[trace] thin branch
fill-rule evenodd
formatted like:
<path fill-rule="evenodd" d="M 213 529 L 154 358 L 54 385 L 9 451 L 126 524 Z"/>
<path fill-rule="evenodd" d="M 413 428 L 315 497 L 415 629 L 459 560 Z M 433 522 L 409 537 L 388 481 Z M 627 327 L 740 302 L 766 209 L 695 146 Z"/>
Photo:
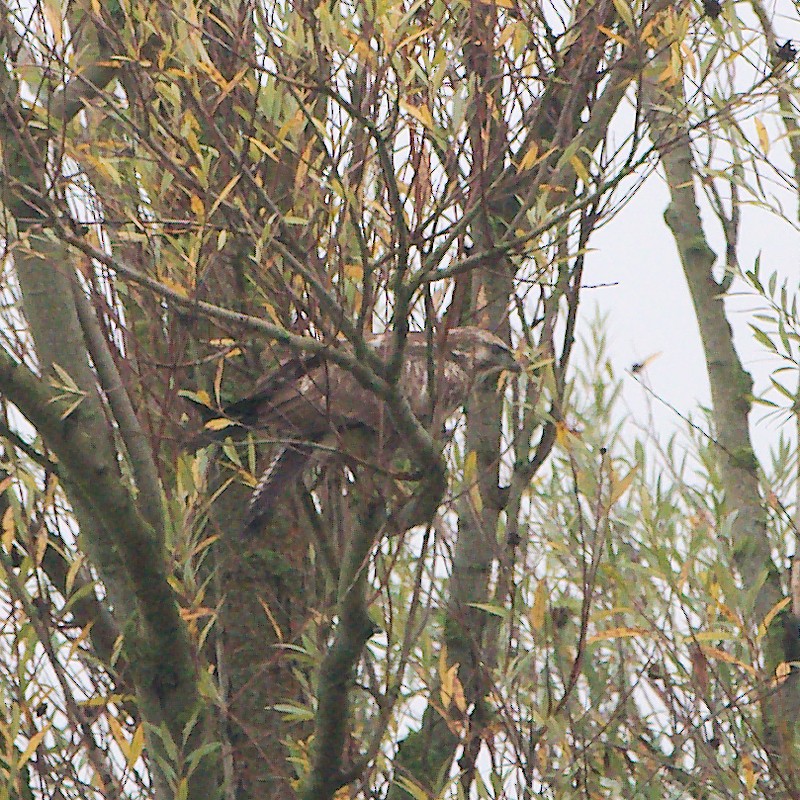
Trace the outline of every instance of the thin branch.
<path fill-rule="evenodd" d="M 161 508 L 161 493 L 157 470 L 149 443 L 137 417 L 121 376 L 111 355 L 107 341 L 102 332 L 95 312 L 77 281 L 73 281 L 72 285 L 77 314 L 102 389 L 107 399 L 129 457 L 133 474 L 139 493 L 139 507 L 151 526 L 156 530 L 163 524 Z"/>

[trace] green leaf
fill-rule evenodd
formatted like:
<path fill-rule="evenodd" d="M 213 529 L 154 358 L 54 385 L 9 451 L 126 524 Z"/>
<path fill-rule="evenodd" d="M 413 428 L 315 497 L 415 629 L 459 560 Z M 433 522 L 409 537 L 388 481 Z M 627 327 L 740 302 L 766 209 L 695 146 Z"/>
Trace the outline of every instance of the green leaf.
<path fill-rule="evenodd" d="M 278 703 L 271 707 L 285 716 L 288 721 L 312 721 L 316 715 L 310 707 L 292 703 Z"/>
<path fill-rule="evenodd" d="M 623 0 L 613 0 L 614 6 L 620 18 L 630 30 L 634 30 L 635 26 L 634 25 L 633 14 L 630 6 Z"/>
<path fill-rule="evenodd" d="M 504 607 L 487 603 L 468 603 L 470 607 L 478 609 L 504 619 L 508 617 L 509 613 L 508 609 Z"/>

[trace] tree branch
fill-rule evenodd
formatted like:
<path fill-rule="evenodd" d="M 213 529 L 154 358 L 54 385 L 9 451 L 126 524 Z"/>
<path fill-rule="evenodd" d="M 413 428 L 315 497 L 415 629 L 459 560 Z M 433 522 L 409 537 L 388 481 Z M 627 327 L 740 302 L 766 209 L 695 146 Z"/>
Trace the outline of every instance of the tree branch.
<path fill-rule="evenodd" d="M 731 530 L 735 560 L 746 587 L 760 586 L 753 609 L 754 623 L 758 625 L 783 597 L 779 574 L 772 558 L 767 528 L 767 517 L 760 491 L 759 466 L 750 437 L 748 418 L 751 406 L 752 378 L 744 369 L 735 349 L 731 328 L 725 313 L 724 298 L 712 273 L 716 258 L 706 239 L 696 199 L 692 146 L 684 116 L 685 102 L 680 79 L 658 82 L 655 77 L 667 67 L 669 56 L 668 48 L 655 60 L 643 83 L 651 135 L 660 154 L 670 191 L 670 202 L 664 216 L 675 240 L 695 310 L 704 349 L 713 403 L 719 464 L 725 492 L 726 511 L 733 516 Z M 771 752 L 789 754 L 793 745 L 793 725 L 787 725 L 786 720 L 796 720 L 800 710 L 800 694 L 792 681 L 764 697 L 763 706 L 766 745 Z M 765 646 L 767 674 L 771 677 L 777 664 L 786 659 L 780 619 L 768 628 Z"/>
<path fill-rule="evenodd" d="M 67 485 L 97 517 L 104 529 L 114 532 L 114 545 L 118 549 L 136 604 L 135 634 L 129 620 L 131 639 L 126 648 L 144 719 L 156 727 L 165 726 L 176 742 L 182 741 L 184 727 L 203 705 L 197 687 L 197 673 L 193 651 L 173 593 L 168 583 L 165 557 L 160 537 L 140 514 L 117 470 L 110 468 L 94 441 L 81 403 L 67 416 L 63 418 L 64 401 L 25 366 L 16 362 L 5 350 L 0 350 L 0 389 L 37 430 L 64 467 Z M 208 758 L 193 776 L 192 785 L 213 792 L 214 779 L 207 769 Z M 160 750 L 157 738 L 150 743 Z"/>
<path fill-rule="evenodd" d="M 368 501 L 358 500 L 366 503 L 359 515 L 359 524 L 352 526 L 339 577 L 338 621 L 333 641 L 320 666 L 317 684 L 317 709 L 310 770 L 304 781 L 299 794 L 301 800 L 331 800 L 347 779 L 343 761 L 346 738 L 351 720 L 350 700 L 355 668 L 362 655 L 364 646 L 376 630 L 367 613 L 365 593 L 367 585 L 367 568 L 371 551 L 385 521 L 382 502 L 373 492 L 365 492 Z"/>
<path fill-rule="evenodd" d="M 77 281 L 72 281 L 72 288 L 77 314 L 84 335 L 88 351 L 98 375 L 100 385 L 107 399 L 129 458 L 138 493 L 138 505 L 143 515 L 155 531 L 159 530 L 163 524 L 161 490 L 156 467 L 148 439 L 133 408 L 130 398 L 110 351 L 108 343 L 102 332 L 96 313 Z"/>

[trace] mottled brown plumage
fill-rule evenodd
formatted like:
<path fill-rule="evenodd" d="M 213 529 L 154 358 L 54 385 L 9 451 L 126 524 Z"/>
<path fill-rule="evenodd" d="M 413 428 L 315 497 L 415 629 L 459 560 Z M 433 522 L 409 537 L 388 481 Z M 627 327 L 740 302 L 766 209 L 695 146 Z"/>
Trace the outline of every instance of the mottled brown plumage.
<path fill-rule="evenodd" d="M 375 435 L 375 460 L 382 463 L 402 446 L 384 403 L 373 392 L 363 387 L 348 371 L 318 355 L 289 359 L 261 380 L 251 395 L 225 408 L 225 416 L 246 428 L 265 432 L 280 441 L 279 448 L 269 467 L 261 477 L 251 499 L 247 524 L 255 525 L 263 520 L 280 494 L 299 480 L 316 446 L 323 442 L 333 448 L 346 432 L 361 429 Z M 435 349 L 432 361 L 425 333 L 410 333 L 407 341 L 399 384 L 416 416 L 435 430 L 464 403 L 478 381 L 497 376 L 504 370 L 518 371 L 519 367 L 510 349 L 495 335 L 478 328 L 464 327 L 450 330 L 442 347 Z M 382 355 L 391 344 L 391 334 L 386 334 L 370 339 L 369 345 Z M 428 381 L 431 370 L 434 376 L 434 391 L 429 392 Z"/>

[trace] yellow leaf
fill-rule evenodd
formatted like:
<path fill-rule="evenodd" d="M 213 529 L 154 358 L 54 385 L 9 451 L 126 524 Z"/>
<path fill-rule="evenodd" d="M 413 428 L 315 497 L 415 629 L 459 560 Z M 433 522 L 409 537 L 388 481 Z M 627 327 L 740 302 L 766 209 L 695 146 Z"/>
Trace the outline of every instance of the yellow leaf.
<path fill-rule="evenodd" d="M 2 542 L 4 549 L 7 553 L 10 553 L 12 549 L 16 529 L 13 516 L 13 510 L 10 505 L 6 509 L 3 515 L 2 522 Z"/>
<path fill-rule="evenodd" d="M 48 723 L 30 739 L 25 750 L 21 755 L 17 765 L 17 770 L 21 770 L 34 753 L 52 724 Z"/>
<path fill-rule="evenodd" d="M 464 481 L 468 483 L 472 482 L 475 478 L 477 470 L 477 453 L 473 450 L 468 453 L 465 459 L 463 471 L 464 475 Z"/>
<path fill-rule="evenodd" d="M 202 200 L 196 195 L 192 194 L 190 198 L 190 206 L 192 211 L 196 216 L 200 217 L 204 216 L 205 212 L 205 208 Z"/>
<path fill-rule="evenodd" d="M 476 513 L 480 514 L 483 509 L 482 497 L 477 482 L 473 482 L 469 488 L 469 496 Z"/>
<path fill-rule="evenodd" d="M 114 739 L 121 751 L 127 762 L 129 762 L 130 750 L 130 745 L 118 720 L 114 715 L 110 713 L 106 715 L 106 719 Z"/>
<path fill-rule="evenodd" d="M 759 627 L 758 632 L 759 637 L 763 637 L 766 633 L 767 630 L 777 614 L 790 603 L 791 599 L 789 596 L 777 602 L 765 616 L 764 620 Z"/>
<path fill-rule="evenodd" d="M 579 157 L 577 155 L 570 157 L 570 163 L 579 179 L 587 186 L 590 182 L 590 176 L 585 166 Z"/>
<path fill-rule="evenodd" d="M 245 470 L 241 469 L 237 471 L 237 475 L 244 485 L 249 486 L 250 488 L 254 488 L 258 485 L 258 480 L 256 476 Z"/>
<path fill-rule="evenodd" d="M 192 555 L 196 555 L 219 539 L 221 535 L 217 534 L 213 534 L 202 540 L 202 541 L 192 548 Z"/>
<path fill-rule="evenodd" d="M 271 158 L 275 161 L 279 161 L 275 154 L 274 148 L 270 148 L 266 145 L 253 137 L 248 137 L 249 142 L 261 152 Z"/>
<path fill-rule="evenodd" d="M 83 562 L 83 554 L 79 553 L 70 564 L 65 580 L 65 589 L 68 596 L 71 593 L 75 578 Z"/>
<path fill-rule="evenodd" d="M 61 6 L 60 2 L 53 2 L 53 0 L 43 3 L 44 9 L 44 14 L 50 29 L 57 45 L 60 49 L 63 43 L 63 24 Z M 40 4 L 39 8 L 43 7 Z"/>
<path fill-rule="evenodd" d="M 200 158 L 201 152 L 201 147 L 200 142 L 194 129 L 189 127 L 185 132 L 184 137 L 185 142 L 189 149 Z"/>
<path fill-rule="evenodd" d="M 439 675 L 442 686 L 446 686 L 448 669 L 447 662 L 447 648 L 445 644 L 440 648 L 438 668 Z"/>
<path fill-rule="evenodd" d="M 236 424 L 234 421 L 226 418 L 214 418 L 205 423 L 204 428 L 214 431 L 217 431 Z"/>
<path fill-rule="evenodd" d="M 649 629 L 637 627 L 614 627 L 588 637 L 587 642 L 592 643 L 600 641 L 653 635 Z"/>
<path fill-rule="evenodd" d="M 757 776 L 753 764 L 752 758 L 747 754 L 742 754 L 741 761 L 742 777 L 748 791 L 751 792 L 754 790 L 757 780 Z"/>
<path fill-rule="evenodd" d="M 609 38 L 623 45 L 624 46 L 628 46 L 629 44 L 628 40 L 616 33 L 612 30 L 602 25 L 598 25 L 597 27 L 599 31 L 605 34 Z"/>
<path fill-rule="evenodd" d="M 651 34 L 655 26 L 656 21 L 656 17 L 651 17 L 644 26 L 641 31 L 639 37 L 641 41 L 645 41 Z"/>
<path fill-rule="evenodd" d="M 775 673 L 775 685 L 781 685 L 792 672 L 792 665 L 788 662 L 781 662 L 776 666 Z"/>
<path fill-rule="evenodd" d="M 611 506 L 617 502 L 630 486 L 637 468 L 635 465 L 627 474 L 625 477 L 617 481 L 612 478 L 611 491 L 609 502 L 609 506 Z"/>
<path fill-rule="evenodd" d="M 183 297 L 188 297 L 188 291 L 184 286 L 173 279 L 168 277 L 166 277 L 161 279 L 161 283 L 167 288 L 179 295 Z"/>
<path fill-rule="evenodd" d="M 344 31 L 346 38 L 352 43 L 354 51 L 364 63 L 374 63 L 374 55 L 369 43 L 364 37 L 360 36 L 353 32 L 349 31 Z"/>
<path fill-rule="evenodd" d="M 449 667 L 442 673 L 440 673 L 441 682 L 440 689 L 440 697 L 443 708 L 447 709 L 454 699 L 455 693 L 455 682 L 459 683 L 457 675 L 459 664 L 457 663 Z"/>
<path fill-rule="evenodd" d="M 723 650 L 705 645 L 700 645 L 699 648 L 707 658 L 713 658 L 717 660 L 737 666 L 743 669 L 753 676 L 756 676 L 756 670 L 751 666 L 736 658 Z"/>
<path fill-rule="evenodd" d="M 475 510 L 480 513 L 483 507 L 481 493 L 477 481 L 477 455 L 475 451 L 471 451 L 466 456 L 463 469 L 464 481 L 467 486 L 469 496 Z"/>
<path fill-rule="evenodd" d="M 81 629 L 79 633 L 72 641 L 67 656 L 68 660 L 72 659 L 75 653 L 79 648 L 83 641 L 85 641 L 88 637 L 94 624 L 94 620 L 91 620 Z"/>
<path fill-rule="evenodd" d="M 265 301 L 262 301 L 262 305 L 264 309 L 272 321 L 276 323 L 276 324 L 280 324 L 280 320 L 278 315 L 274 307 L 269 303 Z"/>
<path fill-rule="evenodd" d="M 453 702 L 462 714 L 466 712 L 467 708 L 467 703 L 461 681 L 458 679 L 457 675 L 454 675 L 453 684 Z"/>
<path fill-rule="evenodd" d="M 742 635 L 723 630 L 715 629 L 710 629 L 693 635 L 692 638 L 697 641 L 726 640 L 740 640 Z"/>
<path fill-rule="evenodd" d="M 288 136 L 291 132 L 296 131 L 304 122 L 305 118 L 302 109 L 298 108 L 294 115 L 290 118 L 282 125 L 275 138 L 287 149 L 294 150 L 293 145 L 286 141 Z"/>
<path fill-rule="evenodd" d="M 516 171 L 521 172 L 532 167 L 536 161 L 539 151 L 539 145 L 535 141 L 520 160 Z"/>
<path fill-rule="evenodd" d="M 40 567 L 43 559 L 44 554 L 47 548 L 49 535 L 46 527 L 43 525 L 37 533 L 34 545 L 34 562 L 37 567 Z"/>
<path fill-rule="evenodd" d="M 563 447 L 568 449 L 570 445 L 570 440 L 571 432 L 567 424 L 564 421 L 560 420 L 556 424 L 556 443 Z"/>
<path fill-rule="evenodd" d="M 687 557 L 682 566 L 680 574 L 676 582 L 676 584 L 679 589 L 683 587 L 688 579 L 689 574 L 692 568 L 694 561 L 692 556 Z"/>
<path fill-rule="evenodd" d="M 717 602 L 716 607 L 719 613 L 731 622 L 735 624 L 739 624 L 740 620 L 736 612 L 724 603 L 720 602 Z"/>
<path fill-rule="evenodd" d="M 260 596 L 258 599 L 268 618 L 279 641 L 284 642 L 284 635 L 279 625 L 267 603 Z"/>
<path fill-rule="evenodd" d="M 298 194 L 306 182 L 309 164 L 312 156 L 312 151 L 318 137 L 312 136 L 304 150 L 299 160 L 294 179 L 294 190 Z"/>
<path fill-rule="evenodd" d="M 210 208 L 208 216 L 212 216 L 217 209 L 224 201 L 241 178 L 241 173 L 237 173 L 226 185 L 221 191 Z M 202 214 L 202 202 L 201 205 L 201 210 L 200 214 Z"/>
<path fill-rule="evenodd" d="M 426 127 L 430 129 L 434 129 L 434 121 L 431 113 L 427 105 L 423 104 L 419 106 L 415 106 L 402 99 L 400 101 L 400 106 L 410 115 L 419 121 Z"/>
<path fill-rule="evenodd" d="M 448 667 L 447 661 L 448 659 L 448 652 L 445 644 L 440 650 L 439 655 L 438 671 L 440 684 L 440 697 L 442 705 L 445 709 L 449 706 L 453 696 L 453 686 L 459 667 L 458 662 Z"/>
<path fill-rule="evenodd" d="M 761 120 L 757 116 L 754 120 L 761 149 L 764 154 L 767 155 L 770 149 L 770 140 L 766 128 Z"/>
<path fill-rule="evenodd" d="M 537 586 L 534 596 L 534 601 L 529 613 L 529 617 L 533 631 L 538 631 L 543 627 L 545 615 L 547 590 L 543 579 Z"/>
<path fill-rule="evenodd" d="M 360 264 L 352 263 L 348 263 L 344 265 L 343 269 L 345 276 L 354 281 L 359 282 L 363 280 L 363 268 Z"/>
<path fill-rule="evenodd" d="M 137 762 L 143 751 L 144 743 L 144 729 L 141 723 L 137 728 L 131 740 L 127 763 L 128 767 L 132 769 L 136 762 Z"/>
<path fill-rule="evenodd" d="M 395 50 L 400 50 L 404 47 L 434 29 L 432 25 L 424 28 L 420 28 L 408 35 L 396 45 Z"/>
<path fill-rule="evenodd" d="M 667 63 L 667 64 L 664 70 L 659 74 L 657 78 L 657 82 L 662 83 L 669 83 L 675 80 L 675 74 L 673 68 L 672 61 Z"/>
<path fill-rule="evenodd" d="M 208 616 L 213 615 L 214 611 L 210 608 L 206 607 L 197 607 L 199 608 L 191 609 L 183 608 L 179 609 L 179 614 L 184 621 L 188 622 Z"/>
<path fill-rule="evenodd" d="M 118 704 L 124 702 L 128 702 L 132 700 L 132 696 L 116 693 L 109 694 L 111 695 L 94 697 L 78 702 L 79 707 L 104 707 L 111 703 Z"/>
<path fill-rule="evenodd" d="M 220 397 L 225 361 L 224 357 L 218 362 L 213 385 L 215 398 L 218 405 L 221 405 L 221 401 Z"/>
<path fill-rule="evenodd" d="M 540 189 L 543 192 L 549 191 L 558 192 L 567 192 L 568 190 L 566 186 L 556 184 L 542 183 Z M 543 154 L 542 159 L 545 157 Z"/>
<path fill-rule="evenodd" d="M 503 28 L 495 44 L 495 51 L 499 51 L 515 34 L 519 26 L 515 23 L 508 23 Z"/>

